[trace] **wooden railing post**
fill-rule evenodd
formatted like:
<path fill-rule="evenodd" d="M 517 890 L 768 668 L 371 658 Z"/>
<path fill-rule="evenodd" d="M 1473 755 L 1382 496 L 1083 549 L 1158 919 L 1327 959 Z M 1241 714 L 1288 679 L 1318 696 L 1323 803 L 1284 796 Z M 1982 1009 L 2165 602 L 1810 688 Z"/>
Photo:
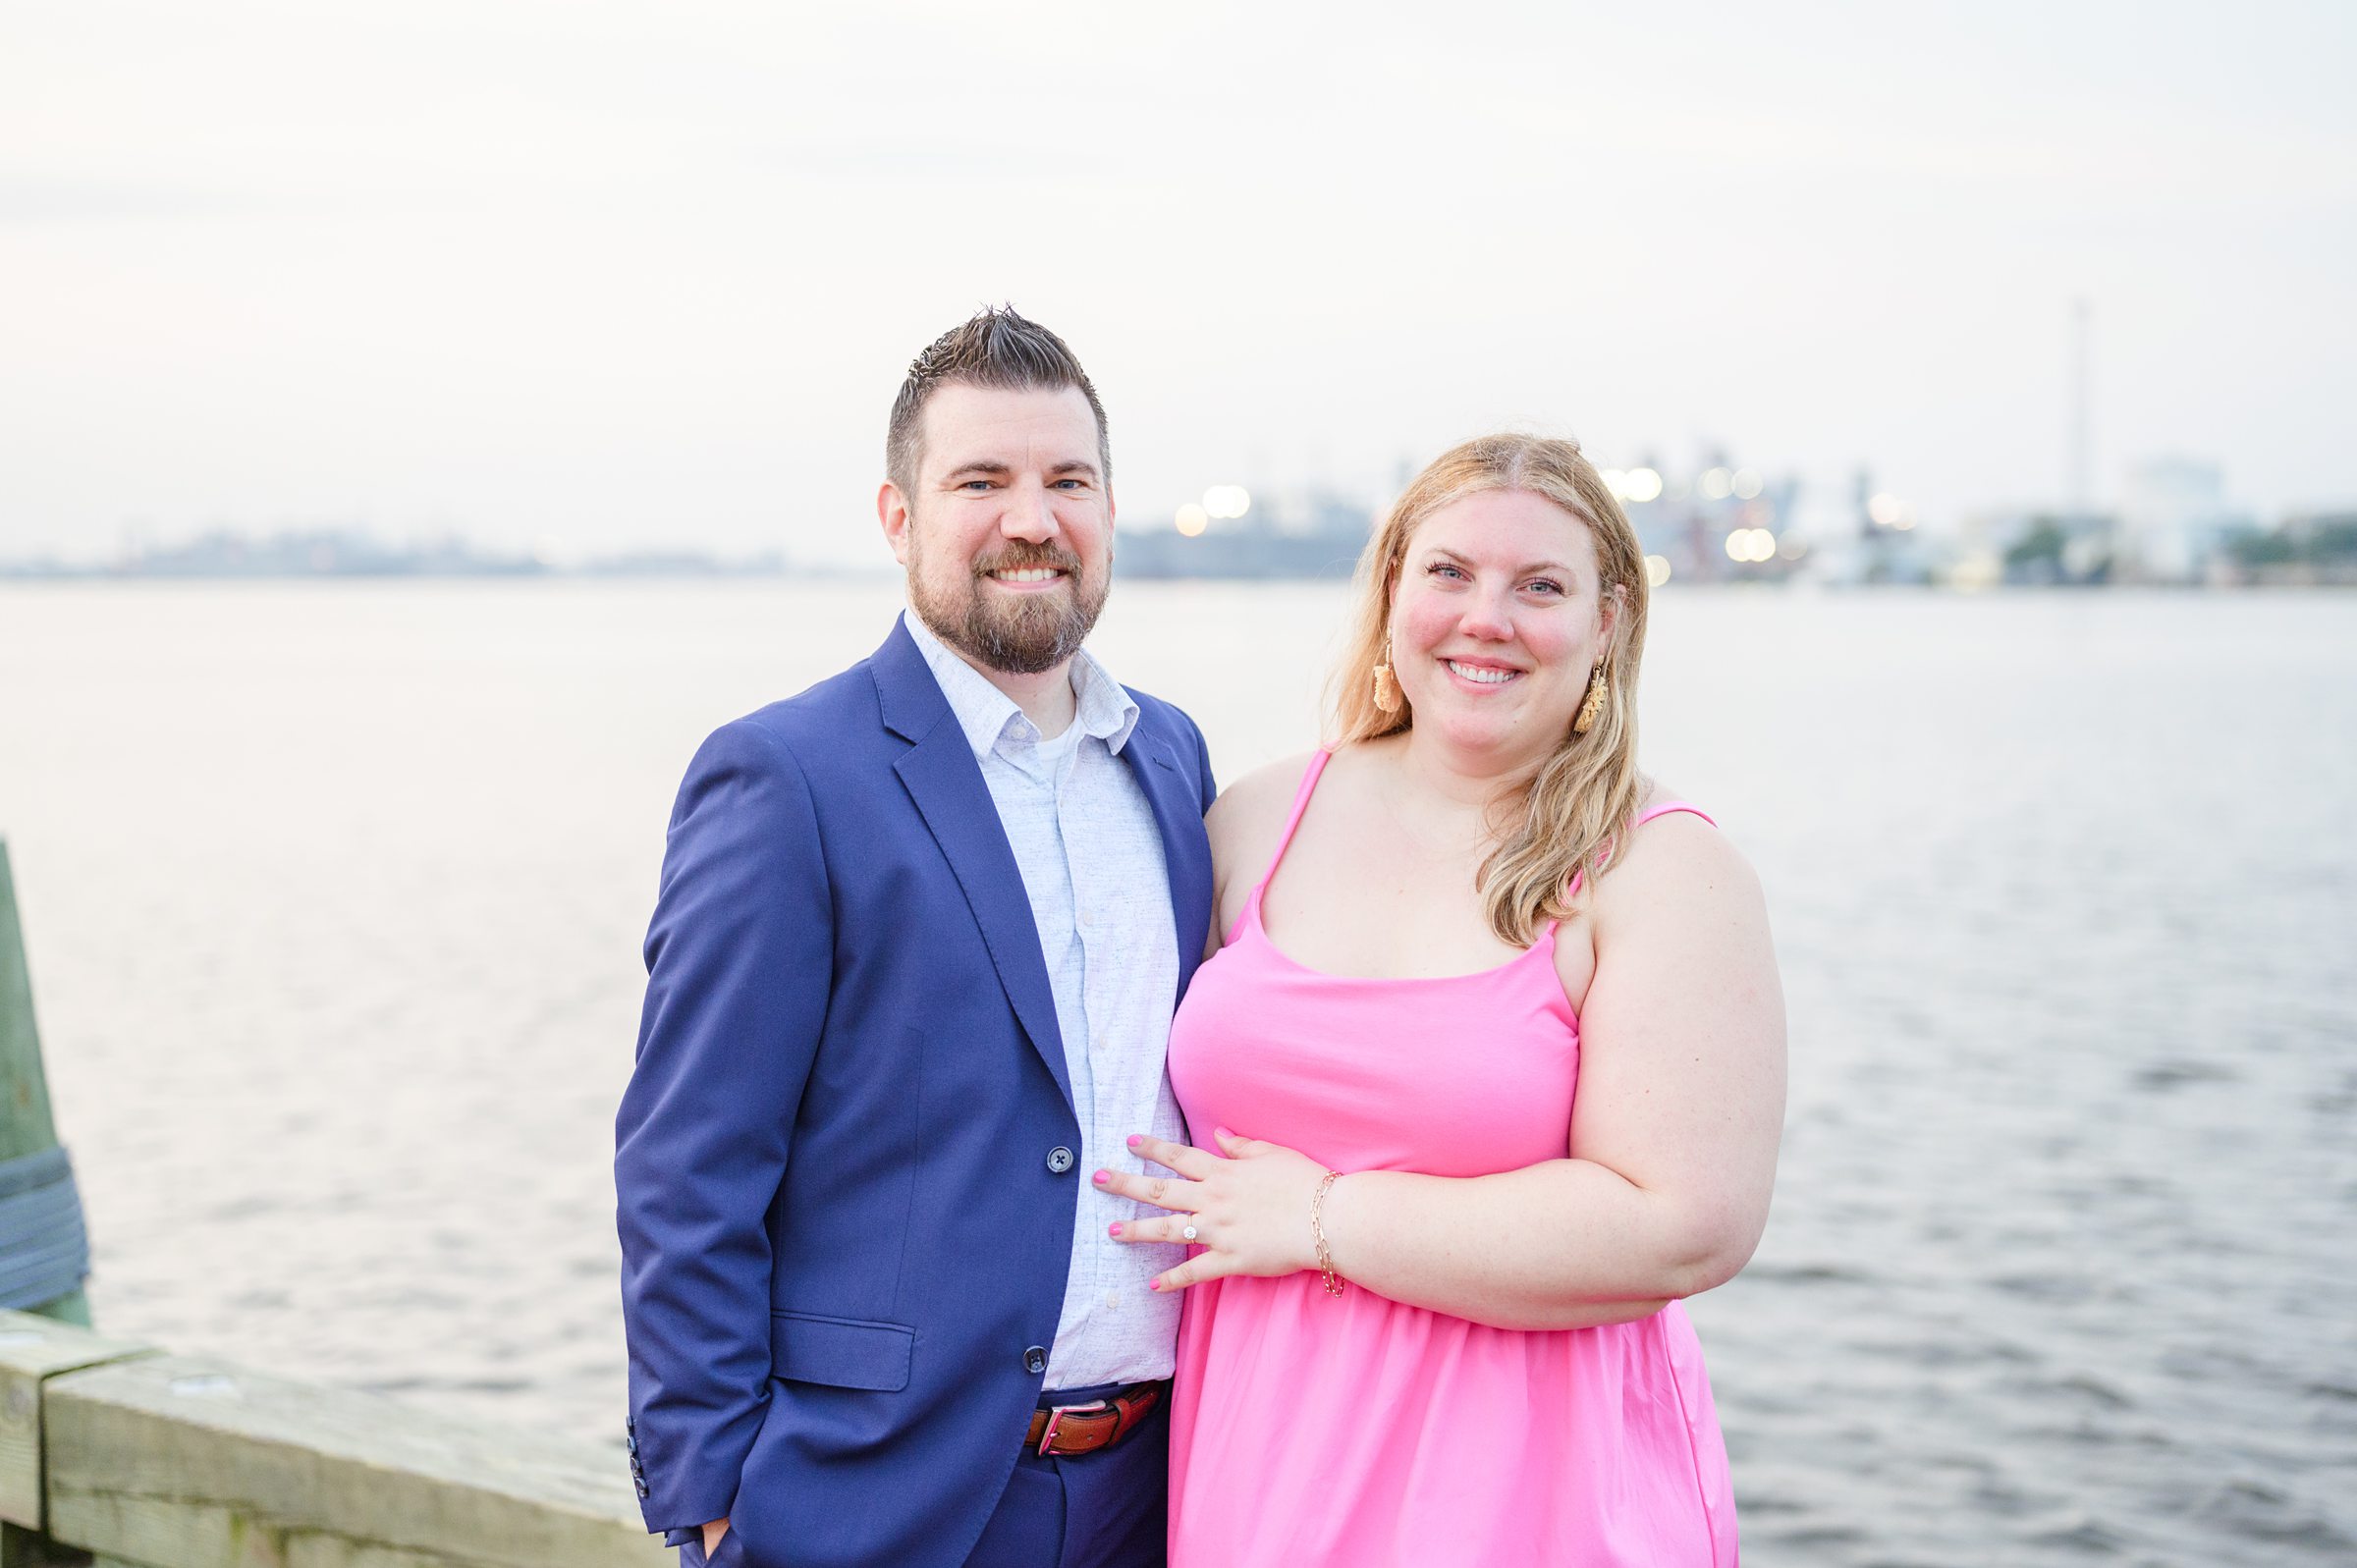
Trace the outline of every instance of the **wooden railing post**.
<path fill-rule="evenodd" d="M 37 1184 L 43 1236 L 50 1254 L 86 1259 L 86 1246 L 82 1237 L 81 1205 L 57 1140 L 34 1017 L 27 963 L 5 840 L 0 840 L 0 1168 L 18 1162 L 16 1180 L 0 1179 L 0 1203 Z M 87 1326 L 90 1319 L 79 1263 L 54 1267 L 43 1261 L 41 1271 L 68 1284 L 45 1300 L 8 1303 L 60 1321 Z M 0 1252 L 0 1272 L 19 1262 Z"/>
<path fill-rule="evenodd" d="M 47 1535 L 47 1445 L 44 1422 L 47 1382 L 60 1375 L 157 1353 L 143 1344 L 103 1337 L 45 1318 L 0 1311 L 0 1568 L 44 1568 L 53 1563 L 81 1560 L 74 1552 L 59 1553 Z"/>

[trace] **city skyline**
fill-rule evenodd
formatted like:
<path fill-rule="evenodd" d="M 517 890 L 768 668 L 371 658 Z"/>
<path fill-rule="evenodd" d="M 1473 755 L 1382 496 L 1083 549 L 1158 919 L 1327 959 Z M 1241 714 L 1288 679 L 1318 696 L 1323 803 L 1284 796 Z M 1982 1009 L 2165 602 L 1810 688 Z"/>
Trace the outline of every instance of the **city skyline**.
<path fill-rule="evenodd" d="M 1767 20 L 1735 6 L 1691 7 L 1672 25 L 1504 7 L 1437 35 L 1379 6 L 1350 30 L 1217 5 L 1166 20 L 1031 4 L 986 15 L 935 3 L 791 22 L 753 5 L 411 4 L 338 11 L 243 0 L 197 16 L 156 3 L 17 8 L 0 79 L 0 558 L 107 556 L 124 539 L 340 523 L 579 557 L 667 548 L 857 562 L 872 556 L 883 413 L 909 355 L 979 303 L 1009 299 L 1069 337 L 1107 396 L 1124 521 L 1149 526 L 1217 482 L 1382 494 L 1398 468 L 1485 427 L 1574 433 L 1604 464 L 1691 463 L 1707 449 L 1836 496 L 1862 466 L 1942 529 L 1978 513 L 2063 505 L 2071 485 L 2073 302 L 2091 301 L 2093 493 L 2110 504 L 2138 464 L 2180 456 L 2222 466 L 2232 500 L 2262 519 L 2352 497 L 2341 429 L 2357 398 L 2357 330 L 2340 298 L 2357 247 L 2357 117 L 2337 84 L 2357 51 L 2357 20 L 2329 5 L 2258 6 L 2226 32 L 2196 8 L 1981 8 L 1951 24 L 1807 5 Z"/>

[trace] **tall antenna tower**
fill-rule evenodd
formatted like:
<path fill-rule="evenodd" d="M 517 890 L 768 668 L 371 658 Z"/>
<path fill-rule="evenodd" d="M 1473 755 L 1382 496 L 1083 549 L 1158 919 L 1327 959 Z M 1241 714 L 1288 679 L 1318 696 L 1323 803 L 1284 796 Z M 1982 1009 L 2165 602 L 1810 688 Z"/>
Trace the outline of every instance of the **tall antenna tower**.
<path fill-rule="evenodd" d="M 2072 513 L 2083 517 L 2092 512 L 2092 438 L 2091 407 L 2092 307 L 2083 295 L 2072 300 L 2070 342 L 2070 396 L 2068 445 L 2068 499 Z"/>

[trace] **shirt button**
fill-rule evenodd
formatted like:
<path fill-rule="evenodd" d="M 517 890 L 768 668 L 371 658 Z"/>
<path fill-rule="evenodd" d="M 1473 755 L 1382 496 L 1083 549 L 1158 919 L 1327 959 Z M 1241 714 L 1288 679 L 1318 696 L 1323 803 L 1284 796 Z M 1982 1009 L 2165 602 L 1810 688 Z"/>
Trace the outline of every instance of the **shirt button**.
<path fill-rule="evenodd" d="M 1061 1175 L 1071 1169 L 1074 1163 L 1074 1157 L 1072 1151 L 1067 1147 L 1059 1146 L 1052 1149 L 1048 1154 L 1046 1162 L 1050 1172 Z"/>
<path fill-rule="evenodd" d="M 1023 1354 L 1023 1364 L 1026 1372 L 1035 1376 L 1044 1374 L 1047 1366 L 1047 1352 L 1042 1346 L 1027 1347 Z"/>
<path fill-rule="evenodd" d="M 1117 1291 L 1107 1291 L 1104 1302 L 1109 1310 L 1118 1310 L 1121 1305 L 1121 1294 Z"/>

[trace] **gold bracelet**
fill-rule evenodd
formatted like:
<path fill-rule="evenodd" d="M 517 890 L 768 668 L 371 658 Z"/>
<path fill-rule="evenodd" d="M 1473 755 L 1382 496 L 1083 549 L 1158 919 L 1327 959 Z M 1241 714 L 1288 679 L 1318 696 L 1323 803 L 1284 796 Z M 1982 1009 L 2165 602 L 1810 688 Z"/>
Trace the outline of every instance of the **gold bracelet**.
<path fill-rule="evenodd" d="M 1343 1281 L 1335 1268 L 1330 1249 L 1322 1224 L 1322 1210 L 1328 1191 L 1339 1178 L 1340 1171 L 1329 1170 L 1320 1183 L 1312 1199 L 1310 1219 L 1318 1265 L 1323 1277 L 1325 1293 L 1332 1297 L 1343 1294 Z"/>

